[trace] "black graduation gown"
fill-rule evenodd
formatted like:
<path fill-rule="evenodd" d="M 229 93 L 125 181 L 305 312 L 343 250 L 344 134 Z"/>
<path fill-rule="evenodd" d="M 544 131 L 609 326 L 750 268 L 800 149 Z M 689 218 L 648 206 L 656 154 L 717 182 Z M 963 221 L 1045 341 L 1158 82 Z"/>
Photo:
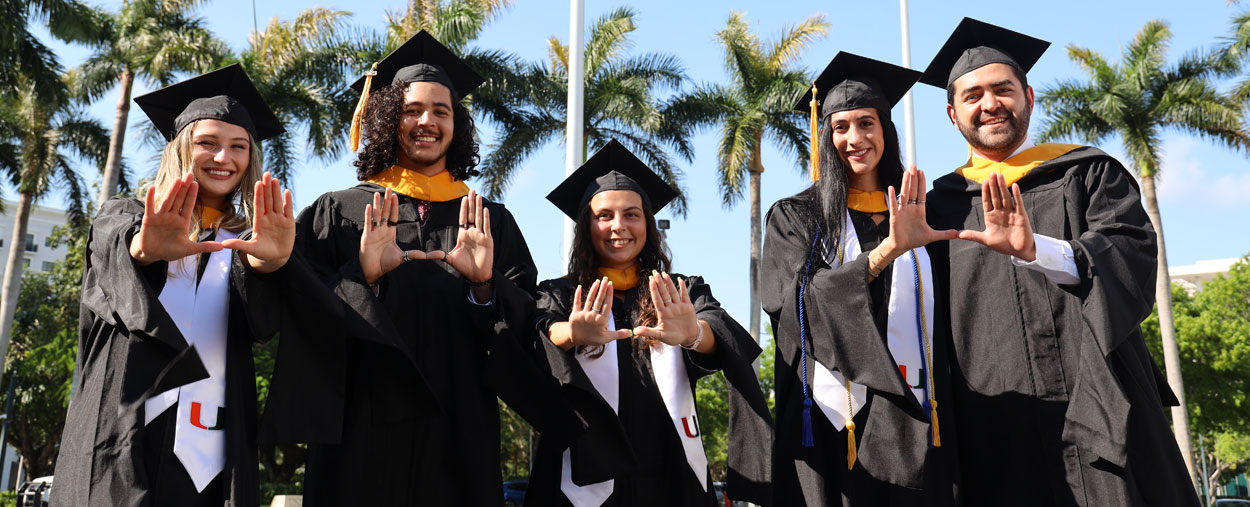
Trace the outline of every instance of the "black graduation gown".
<path fill-rule="evenodd" d="M 440 261 L 408 261 L 379 279 L 377 297 L 365 281 L 357 259 L 365 207 L 383 187 L 364 182 L 356 187 L 323 195 L 297 217 L 296 249 L 306 258 L 322 284 L 340 297 L 336 308 L 309 307 L 308 312 L 341 312 L 342 322 L 313 332 L 294 323 L 291 332 L 320 334 L 327 340 L 345 336 L 340 364 L 330 367 L 344 376 L 328 380 L 316 369 L 291 368 L 276 383 L 320 382 L 319 407 L 303 417 L 316 420 L 295 439 L 311 442 L 305 481 L 305 503 L 311 507 L 342 505 L 494 505 L 503 502 L 497 396 L 545 435 L 574 435 L 581 430 L 580 421 L 557 395 L 555 382 L 537 368 L 527 351 L 531 346 L 510 330 L 525 329 L 532 307 L 536 268 L 514 219 L 501 204 L 489 202 L 494 242 L 494 305 L 482 306 L 469 302 L 466 282 L 450 265 Z M 458 232 L 460 199 L 433 203 L 423 224 L 418 217 L 418 199 L 400 194 L 397 244 L 403 249 L 453 250 Z"/>
<path fill-rule="evenodd" d="M 947 352 L 940 335 L 946 316 L 938 311 L 934 317 L 935 336 L 931 340 L 941 447 L 930 447 L 930 417 L 906 385 L 885 339 L 893 263 L 869 284 L 867 254 L 888 232 L 888 220 L 877 226 L 868 214 L 849 211 L 863 254 L 832 270 L 818 250 L 810 263 L 813 273 L 804 297 L 808 331 L 808 381 L 811 385 L 815 360 L 868 388 L 868 401 L 855 415 L 858 459 L 848 472 L 846 430 L 838 431 L 814 402 L 810 411 L 814 447 L 802 446 L 803 372 L 797 297 L 813 240 L 810 222 L 801 211 L 801 196 L 778 201 L 768 213 L 761 278 L 763 307 L 771 318 L 777 350 L 775 368 L 777 429 L 774 463 L 774 505 L 833 505 L 856 506 L 901 505 L 952 505 L 957 503 L 955 441 L 948 372 L 944 368 Z M 934 290 L 935 300 L 941 300 L 942 291 Z"/>
<path fill-rule="evenodd" d="M 160 261 L 141 268 L 130 257 L 129 244 L 142 222 L 143 204 L 135 199 L 117 198 L 106 201 L 91 227 L 83 281 L 77 363 L 80 378 L 68 414 L 55 472 L 57 479 L 51 503 L 58 506 L 112 506 L 193 505 L 204 497 L 220 497 L 226 506 L 247 507 L 259 505 L 259 486 L 255 428 L 257 419 L 255 376 L 251 347 L 255 340 L 271 337 L 278 328 L 276 313 L 266 310 L 274 286 L 268 281 L 282 278 L 282 270 L 266 276 L 249 270 L 237 252 L 232 255 L 226 371 L 226 463 L 223 472 L 198 496 L 187 473 L 171 450 L 176 407 L 172 407 L 145 427 L 144 403 L 150 396 L 208 377 L 194 349 L 189 346 L 158 299 L 166 279 L 168 263 Z"/>
<path fill-rule="evenodd" d="M 1135 181 L 1119 162 L 1094 147 L 1082 147 L 1036 167 L 1018 182 L 1034 232 L 1070 243 L 1081 281 L 1074 285 L 1058 285 L 1032 269 L 1012 266 L 1009 257 L 969 241 L 949 241 L 949 272 L 939 271 L 950 291 L 952 370 L 965 498 L 969 505 L 1076 506 L 1158 505 L 1179 506 L 1199 504 L 1161 406 L 1177 402 L 1145 347 L 1139 325 L 1153 310 L 1156 269 L 1155 232 L 1142 206 Z M 937 179 L 927 199 L 930 221 L 939 229 L 984 229 L 980 184 L 953 173 Z"/>
<path fill-rule="evenodd" d="M 614 489 L 604 506 L 669 506 L 718 505 L 709 475 L 706 493 L 690 468 L 654 378 L 649 347 L 638 348 L 640 341 L 624 340 L 617 343 L 619 378 L 619 417 L 601 397 L 570 350 L 563 350 L 551 344 L 547 332 L 552 323 L 568 321 L 574 289 L 566 277 L 541 282 L 534 327 L 550 370 L 590 428 L 573 444 L 571 454 L 573 481 L 583 485 L 614 479 Z M 768 449 L 772 440 L 771 419 L 751 363 L 761 351 L 749 334 L 720 307 L 701 277 L 686 277 L 698 318 L 707 322 L 717 338 L 717 350 L 711 355 L 682 351 L 692 392 L 698 379 L 722 370 L 729 386 L 729 456 L 728 493 L 734 498 L 766 503 L 768 491 Z M 542 440 L 539 445 L 525 504 L 530 505 L 570 505 L 559 489 L 563 455 L 568 443 Z M 617 329 L 635 328 L 638 288 L 615 292 L 619 298 L 612 307 Z"/>

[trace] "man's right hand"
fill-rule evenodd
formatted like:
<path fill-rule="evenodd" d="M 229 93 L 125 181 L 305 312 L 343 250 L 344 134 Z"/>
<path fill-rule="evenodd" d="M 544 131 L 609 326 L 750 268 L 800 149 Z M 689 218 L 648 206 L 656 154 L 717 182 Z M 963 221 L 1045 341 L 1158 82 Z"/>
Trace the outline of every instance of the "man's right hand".
<path fill-rule="evenodd" d="M 388 188 L 384 194 L 375 193 L 371 204 L 366 204 L 359 256 L 360 264 L 367 283 L 373 284 L 382 276 L 393 270 L 406 260 L 433 260 L 445 258 L 445 253 L 441 251 L 427 252 L 416 250 L 405 251 L 400 249 L 396 242 L 396 227 L 399 213 L 398 195 Z"/>
<path fill-rule="evenodd" d="M 149 187 L 146 194 L 144 214 L 139 232 L 132 239 L 129 250 L 132 258 L 142 267 L 157 261 L 173 261 L 190 255 L 220 251 L 224 246 L 219 242 L 212 241 L 198 242 L 189 239 L 188 234 L 198 194 L 198 183 L 194 181 L 193 174 L 189 173 L 182 178 L 176 179 L 167 194 L 157 196 L 154 187 Z"/>

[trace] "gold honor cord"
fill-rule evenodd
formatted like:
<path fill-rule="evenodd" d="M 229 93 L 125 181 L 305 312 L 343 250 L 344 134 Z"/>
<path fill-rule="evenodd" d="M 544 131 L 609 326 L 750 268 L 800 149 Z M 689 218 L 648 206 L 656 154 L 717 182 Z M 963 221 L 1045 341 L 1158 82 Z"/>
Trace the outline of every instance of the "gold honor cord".
<path fill-rule="evenodd" d="M 848 436 L 847 453 L 847 469 L 852 470 L 857 459 L 857 448 L 855 434 L 856 423 L 852 420 L 854 415 L 853 408 L 853 400 L 851 390 L 851 382 L 848 375 L 844 375 L 844 385 L 848 402 L 848 410 L 847 415 L 844 421 Z M 844 251 L 839 247 L 838 256 L 838 263 L 840 267 L 844 262 Z M 843 226 L 850 227 L 854 225 L 848 223 Z"/>
<path fill-rule="evenodd" d="M 818 181 L 820 177 L 819 148 L 818 119 L 819 103 L 817 99 L 817 88 L 813 82 L 812 91 L 812 98 L 810 102 L 811 113 L 810 114 L 811 129 L 810 138 L 810 159 L 811 166 L 810 177 L 813 182 Z"/>
<path fill-rule="evenodd" d="M 355 152 L 358 148 L 361 135 L 362 122 L 368 100 L 370 96 L 372 80 L 377 74 L 376 68 L 378 64 L 375 62 L 365 74 L 366 77 L 361 97 L 355 109 L 351 125 L 349 137 L 349 144 L 351 151 Z"/>
<path fill-rule="evenodd" d="M 929 388 L 928 392 L 929 396 L 933 443 L 933 447 L 941 447 L 937 408 L 938 404 L 935 393 L 936 387 L 933 381 L 933 363 L 930 338 L 927 332 L 927 327 L 923 324 L 928 321 L 925 317 L 923 302 L 924 298 L 923 285 L 920 275 L 918 259 L 913 264 L 917 281 L 918 307 L 921 319 L 921 332 L 923 336 L 925 359 L 927 363 L 926 371 Z"/>

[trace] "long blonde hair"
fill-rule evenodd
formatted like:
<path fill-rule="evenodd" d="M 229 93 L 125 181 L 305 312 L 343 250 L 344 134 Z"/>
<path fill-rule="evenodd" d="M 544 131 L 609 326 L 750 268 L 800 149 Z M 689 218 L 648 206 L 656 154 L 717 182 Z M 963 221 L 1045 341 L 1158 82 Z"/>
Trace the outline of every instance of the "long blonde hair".
<path fill-rule="evenodd" d="M 223 215 L 218 227 L 232 231 L 240 231 L 251 226 L 253 215 L 254 184 L 261 179 L 263 160 L 262 153 L 249 131 L 249 163 L 239 184 L 226 199 L 226 209 L 222 210 Z M 156 178 L 152 184 L 159 195 L 163 195 L 171 189 L 174 181 L 184 176 L 193 170 L 194 162 L 192 158 L 194 129 L 201 120 L 197 120 L 184 127 L 178 135 L 165 146 Z M 200 208 L 196 205 L 187 236 L 193 240 L 198 240 L 201 233 Z"/>

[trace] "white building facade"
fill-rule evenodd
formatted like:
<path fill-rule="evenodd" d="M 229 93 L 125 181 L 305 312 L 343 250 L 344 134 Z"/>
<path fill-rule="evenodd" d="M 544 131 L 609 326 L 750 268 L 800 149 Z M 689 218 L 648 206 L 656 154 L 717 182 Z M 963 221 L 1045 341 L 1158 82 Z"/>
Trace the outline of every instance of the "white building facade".
<path fill-rule="evenodd" d="M 48 272 L 55 262 L 62 259 L 67 253 L 66 245 L 51 246 L 50 239 L 54 228 L 64 226 L 67 222 L 66 211 L 58 209 L 35 205 L 28 222 L 26 243 L 23 254 L 25 266 L 22 273 L 39 272 Z M 0 213 L 0 276 L 2 276 L 11 246 L 13 232 L 15 225 L 15 216 L 19 203 L 5 199 L 4 204 L 4 213 Z"/>

